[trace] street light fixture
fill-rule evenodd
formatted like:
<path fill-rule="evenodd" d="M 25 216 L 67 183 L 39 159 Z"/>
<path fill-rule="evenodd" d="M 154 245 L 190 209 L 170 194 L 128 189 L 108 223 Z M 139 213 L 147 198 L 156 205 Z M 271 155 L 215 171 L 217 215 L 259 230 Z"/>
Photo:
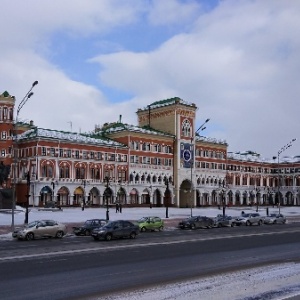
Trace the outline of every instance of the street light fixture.
<path fill-rule="evenodd" d="M 108 200 L 109 196 L 111 193 L 110 189 L 109 188 L 109 178 L 107 175 L 105 178 L 106 184 L 106 188 L 104 192 L 104 195 L 106 199 L 106 220 L 109 221 L 109 204 Z"/>
<path fill-rule="evenodd" d="M 30 183 L 31 185 L 30 177 L 30 173 L 28 170 L 26 177 L 27 183 L 27 187 L 26 202 L 26 206 L 25 217 L 24 224 L 28 224 L 29 205 L 29 201 L 30 193 L 29 195 L 30 189 Z"/>
<path fill-rule="evenodd" d="M 226 193 L 228 188 L 227 187 L 226 181 L 224 178 L 221 184 L 220 182 L 220 187 L 219 189 L 221 194 L 222 200 L 222 212 L 224 218 L 226 214 Z"/>
<path fill-rule="evenodd" d="M 164 179 L 165 186 L 166 184 L 165 198 L 166 214 L 166 218 L 169 218 L 168 211 L 169 203 L 170 195 L 169 184 L 169 180 L 166 176 Z"/>
<path fill-rule="evenodd" d="M 278 158 L 277 162 L 278 176 L 278 187 L 277 185 L 278 193 L 278 201 L 279 215 L 280 213 L 280 203 L 281 205 L 280 200 L 281 200 L 280 197 L 280 173 L 279 166 L 280 158 L 280 154 L 282 153 L 290 147 L 292 146 L 293 142 L 297 141 L 296 140 L 296 138 L 293 139 L 279 150 L 277 155 L 277 160 Z M 275 158 L 276 158 L 276 157 L 272 157 Z"/>
<path fill-rule="evenodd" d="M 190 173 L 191 179 L 190 177 L 191 183 L 190 196 L 191 216 L 192 218 L 193 212 L 192 213 L 193 206 L 193 169 L 195 153 L 195 147 L 193 147 L 194 138 L 196 137 L 192 136 L 191 137 L 191 150 L 192 154 L 190 160 Z M 204 123 L 195 131 L 195 136 L 198 136 L 200 131 L 202 131 L 206 129 L 205 124 L 209 122 L 210 121 L 209 117 L 208 119 L 206 119 Z"/>
<path fill-rule="evenodd" d="M 31 87 L 24 97 L 20 103 L 17 108 L 16 120 L 13 126 L 14 145 L 13 152 L 14 157 L 13 164 L 14 162 L 13 173 L 13 180 L 12 201 L 12 222 L 11 227 L 14 232 L 15 224 L 14 217 L 16 201 L 16 183 L 18 156 L 18 141 L 16 129 L 17 129 L 18 118 L 20 111 L 24 105 L 25 105 L 29 98 L 31 98 L 33 95 L 32 89 L 38 84 L 38 81 L 34 81 Z M 27 219 L 28 217 L 28 212 L 27 214 Z"/>
<path fill-rule="evenodd" d="M 260 189 L 259 187 L 255 187 L 253 191 L 252 190 L 253 195 L 255 192 L 256 204 L 256 212 L 258 212 L 259 206 L 259 201 L 258 196 L 260 193 Z"/>

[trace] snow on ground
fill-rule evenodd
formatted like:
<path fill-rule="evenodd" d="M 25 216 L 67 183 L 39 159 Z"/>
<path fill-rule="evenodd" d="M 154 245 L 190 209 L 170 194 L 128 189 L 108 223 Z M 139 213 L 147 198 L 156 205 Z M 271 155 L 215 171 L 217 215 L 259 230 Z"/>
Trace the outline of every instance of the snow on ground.
<path fill-rule="evenodd" d="M 97 298 L 91 298 L 88 300 L 154 300 L 197 300 L 201 299 L 220 300 L 269 300 L 267 299 L 278 300 L 286 299 L 289 297 L 300 295 L 300 284 L 299 280 L 300 268 L 300 264 L 287 263 L 280 265 L 274 265 L 262 268 L 257 268 L 214 276 L 203 278 L 195 280 L 177 283 L 124 293 L 120 295 Z"/>
<path fill-rule="evenodd" d="M 106 219 L 106 207 L 94 208 L 85 208 L 83 212 L 80 207 L 72 208 L 64 208 L 60 211 L 55 211 L 39 210 L 37 207 L 29 208 L 29 222 L 41 219 L 53 219 L 57 221 L 68 223 L 81 222 L 94 218 L 99 218 Z M 129 208 L 123 207 L 122 213 L 116 213 L 114 208 L 110 208 L 109 211 L 110 220 L 122 219 L 129 220 L 136 220 L 144 216 L 157 216 L 165 219 L 166 215 L 166 207 L 154 207 L 150 209 L 149 207 L 137 208 Z M 170 219 L 179 219 L 188 217 L 191 213 L 191 208 L 168 208 L 169 213 L 168 214 Z M 215 217 L 219 214 L 222 214 L 222 209 L 214 208 L 192 208 L 192 215 L 201 215 L 211 217 Z M 233 216 L 237 216 L 241 214 L 241 211 L 248 212 L 256 212 L 256 207 L 231 207 L 226 209 L 226 214 Z M 4 225 L 9 226 L 12 222 L 11 210 L 0 210 L 0 226 Z M 14 220 L 15 225 L 19 226 L 24 224 L 25 212 L 24 208 L 17 207 L 15 211 Z M 280 209 L 283 214 L 287 216 L 300 216 L 300 207 L 281 207 Z M 262 216 L 266 216 L 266 208 L 262 207 L 259 207 L 259 212 Z M 275 207 L 269 207 L 269 213 L 277 213 L 279 208 Z"/>

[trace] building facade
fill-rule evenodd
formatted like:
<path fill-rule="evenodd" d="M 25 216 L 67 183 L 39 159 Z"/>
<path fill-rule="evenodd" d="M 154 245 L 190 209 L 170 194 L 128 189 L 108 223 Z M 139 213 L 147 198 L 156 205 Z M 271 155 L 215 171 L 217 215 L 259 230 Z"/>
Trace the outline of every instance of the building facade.
<path fill-rule="evenodd" d="M 11 172 L 4 184 L 9 188 L 15 188 L 16 203 L 20 205 L 43 206 L 53 203 L 58 206 L 110 206 L 119 203 L 128 206 L 173 206 L 178 207 L 268 205 L 300 205 L 299 191 L 300 181 L 300 156 L 282 162 L 278 160 L 265 161 L 251 151 L 237 154 L 228 153 L 226 141 L 199 136 L 195 127 L 197 106 L 178 97 L 155 102 L 137 111 L 138 125 L 122 124 L 121 119 L 117 122 L 102 125 L 89 134 L 83 134 L 38 128 L 32 121 L 28 124 L 14 121 L 15 98 L 5 91 L 0 97 L 0 131 L 1 159 L 4 165 L 11 165 Z"/>

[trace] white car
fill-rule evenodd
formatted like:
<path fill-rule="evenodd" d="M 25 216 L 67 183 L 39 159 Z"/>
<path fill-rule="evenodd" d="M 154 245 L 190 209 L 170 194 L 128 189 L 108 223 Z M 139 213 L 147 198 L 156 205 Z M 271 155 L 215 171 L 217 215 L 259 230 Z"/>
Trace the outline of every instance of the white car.
<path fill-rule="evenodd" d="M 285 224 L 286 222 L 286 217 L 284 215 L 280 214 L 273 213 L 269 215 L 264 218 L 264 223 L 267 224 L 276 224 L 280 223 Z"/>
<path fill-rule="evenodd" d="M 12 237 L 19 239 L 28 240 L 32 240 L 38 238 L 47 238 L 51 237 L 62 238 L 67 232 L 67 227 L 65 224 L 59 223 L 53 220 L 37 220 L 39 221 L 34 221 L 30 223 L 22 228 L 18 228 L 12 233 Z"/>

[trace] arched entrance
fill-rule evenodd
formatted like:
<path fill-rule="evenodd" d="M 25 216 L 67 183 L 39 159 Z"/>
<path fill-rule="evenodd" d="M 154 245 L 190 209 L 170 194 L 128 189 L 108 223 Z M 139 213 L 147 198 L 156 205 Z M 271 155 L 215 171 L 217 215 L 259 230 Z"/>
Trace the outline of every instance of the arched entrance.
<path fill-rule="evenodd" d="M 163 203 L 162 202 L 162 196 L 159 190 L 157 188 L 154 192 L 153 196 L 153 200 L 157 207 L 161 207 Z"/>
<path fill-rule="evenodd" d="M 131 190 L 129 196 L 129 204 L 134 205 L 138 205 L 138 192 L 135 188 Z"/>
<path fill-rule="evenodd" d="M 60 206 L 68 206 L 70 205 L 69 200 L 69 190 L 64 186 L 60 188 L 57 193 L 57 205 Z"/>
<path fill-rule="evenodd" d="M 238 190 L 235 195 L 235 203 L 232 204 L 235 205 L 240 206 L 241 204 L 241 198 L 240 193 Z"/>
<path fill-rule="evenodd" d="M 88 197 L 88 199 L 89 205 L 94 206 L 100 206 L 100 193 L 98 189 L 94 187 L 90 190 Z"/>
<path fill-rule="evenodd" d="M 124 188 L 121 187 L 118 191 L 117 193 L 117 197 L 116 202 L 120 204 L 127 204 L 126 192 Z"/>
<path fill-rule="evenodd" d="M 141 195 L 141 204 L 149 204 L 150 206 L 150 191 L 149 193 L 148 189 L 144 189 Z"/>
<path fill-rule="evenodd" d="M 200 193 L 197 189 L 196 192 L 196 206 L 199 207 L 201 206 L 201 200 Z"/>
<path fill-rule="evenodd" d="M 40 196 L 40 201 L 39 206 L 43 206 L 54 205 L 53 201 L 52 200 L 52 191 L 50 187 L 49 186 L 45 186 L 41 189 Z"/>
<path fill-rule="evenodd" d="M 113 203 L 113 193 L 111 189 L 112 188 L 107 187 L 104 191 L 103 196 L 103 204 L 107 206 L 112 205 Z"/>
<path fill-rule="evenodd" d="M 291 206 L 294 204 L 293 194 L 291 192 L 287 192 L 286 195 L 286 205 Z"/>
<path fill-rule="evenodd" d="M 84 202 L 84 191 L 81 187 L 77 187 L 74 192 L 73 205 L 74 206 L 82 205 L 81 204 L 83 200 Z"/>
<path fill-rule="evenodd" d="M 186 207 L 186 208 L 191 206 L 193 202 L 192 188 L 191 182 L 188 180 L 184 180 L 180 186 L 179 199 L 179 207 Z"/>

